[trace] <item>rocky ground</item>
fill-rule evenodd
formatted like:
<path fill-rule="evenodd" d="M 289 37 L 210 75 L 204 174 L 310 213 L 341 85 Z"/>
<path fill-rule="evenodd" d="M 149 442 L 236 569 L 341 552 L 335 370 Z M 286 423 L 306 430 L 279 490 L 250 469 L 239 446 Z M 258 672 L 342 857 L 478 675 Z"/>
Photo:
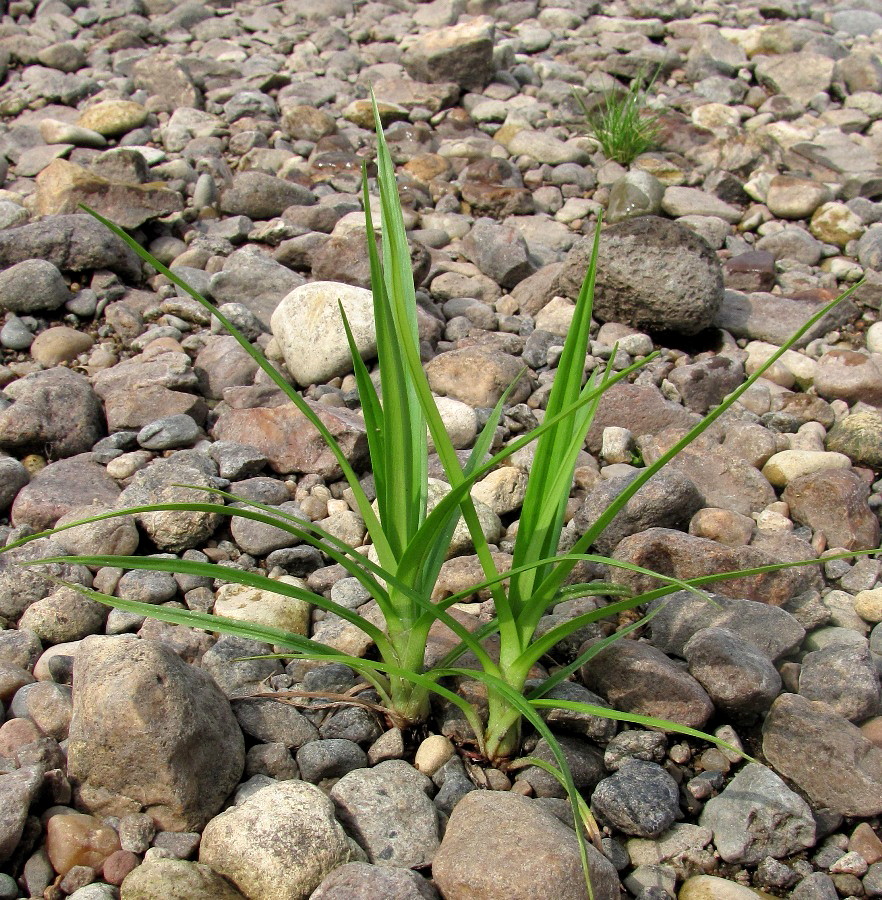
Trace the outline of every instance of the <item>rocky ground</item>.
<path fill-rule="evenodd" d="M 825 303 L 863 277 L 863 285 L 766 373 L 717 425 L 634 498 L 596 546 L 603 553 L 683 577 L 774 561 L 819 558 L 818 565 L 720 584 L 713 604 L 676 594 L 642 634 L 597 657 L 556 694 L 677 720 L 741 744 L 760 761 L 750 764 L 702 743 L 582 716 L 552 716 L 579 784 L 604 829 L 605 856 L 591 851 L 595 898 L 755 900 L 755 891 L 807 900 L 882 896 L 882 708 L 882 584 L 877 560 L 823 562 L 824 554 L 879 546 L 882 444 L 882 5 L 851 3 L 594 0 L 484 0 L 170 3 L 165 0 L 11 0 L 0 23 L 0 349 L 0 539 L 9 540 L 95 511 L 190 496 L 174 484 L 216 485 L 309 518 L 357 548 L 366 536 L 333 460 L 291 405 L 202 309 L 76 207 L 84 201 L 122 225 L 213 301 L 290 376 L 364 471 L 367 445 L 335 305 L 343 299 L 366 360 L 374 355 L 359 169 L 375 148 L 366 93 L 373 85 L 397 167 L 420 304 L 420 332 L 428 376 L 455 444 L 465 450 L 513 374 L 528 365 L 496 438 L 499 447 L 540 421 L 586 264 L 597 212 L 606 213 L 589 368 L 662 354 L 603 400 L 576 472 L 566 531 L 570 540 L 583 532 L 638 467 L 653 461 Z M 120 518 L 37 541 L 0 559 L 0 898 L 335 900 L 584 898 L 571 816 L 557 785 L 536 767 L 507 773 L 480 767 L 456 749 L 463 723 L 439 708 L 433 734 L 403 735 L 363 705 L 286 705 L 264 695 L 289 689 L 339 695 L 357 682 L 349 668 L 241 659 L 268 647 L 114 612 L 13 562 L 66 553 L 167 554 L 271 573 L 373 616 L 374 602 L 318 552 L 269 527 L 197 513 Z M 356 654 L 371 651 L 360 631 L 303 603 L 199 578 L 66 565 L 50 572 L 118 596 L 276 624 Z M 658 145 L 626 167 L 607 158 L 587 132 L 573 89 L 594 105 L 613 87 L 658 70 L 648 105 L 660 115 Z M 475 487 L 486 532 L 506 565 L 531 464 L 524 450 Z M 480 580 L 467 540 L 445 565 L 436 593 L 442 598 Z M 610 621 L 558 648 L 552 666 L 625 622 Z M 585 599 L 555 606 L 542 627 L 586 610 Z M 488 600 L 480 596 L 458 610 L 467 622 L 488 615 Z"/>

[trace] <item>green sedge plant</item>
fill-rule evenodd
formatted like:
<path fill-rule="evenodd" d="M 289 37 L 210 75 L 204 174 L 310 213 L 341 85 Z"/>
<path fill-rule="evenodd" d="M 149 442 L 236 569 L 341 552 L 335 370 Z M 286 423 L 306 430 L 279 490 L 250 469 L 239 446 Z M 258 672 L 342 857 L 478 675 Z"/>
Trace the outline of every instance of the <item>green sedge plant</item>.
<path fill-rule="evenodd" d="M 627 90 L 614 89 L 606 91 L 601 102 L 595 107 L 589 107 L 581 93 L 573 89 L 573 96 L 581 108 L 592 137 L 599 142 L 606 157 L 623 165 L 629 165 L 636 157 L 652 148 L 660 135 L 659 114 L 648 110 L 646 100 L 647 92 L 655 81 L 655 76 L 644 89 L 644 73 L 639 73 L 632 81 Z"/>
<path fill-rule="evenodd" d="M 591 546 L 629 499 L 671 459 L 719 418 L 762 374 L 858 285 L 816 314 L 739 387 L 655 463 L 643 469 L 566 554 L 558 551 L 577 458 L 603 392 L 631 375 L 653 356 L 615 373 L 610 365 L 585 377 L 600 224 L 595 232 L 593 252 L 541 425 L 486 459 L 511 387 L 495 406 L 463 466 L 445 429 L 421 363 L 411 262 L 392 163 L 375 107 L 382 245 L 377 251 L 365 172 L 363 194 L 378 352 L 379 391 L 360 356 L 341 304 L 340 311 L 348 341 L 365 424 L 377 499 L 373 505 L 346 456 L 313 408 L 219 310 L 110 221 L 87 209 L 156 270 L 212 312 L 321 435 L 338 463 L 373 546 L 371 555 L 355 549 L 315 524 L 261 503 L 247 501 L 220 490 L 206 489 L 206 502 L 150 504 L 112 512 L 63 526 L 68 528 L 110 517 L 169 510 L 205 512 L 248 519 L 283 529 L 337 562 L 369 592 L 383 616 L 382 628 L 318 593 L 258 573 L 178 559 L 100 555 L 44 559 L 31 564 L 64 562 L 205 576 L 296 598 L 337 615 L 364 632 L 375 643 L 377 659 L 353 657 L 296 633 L 216 615 L 125 600 L 71 584 L 98 602 L 163 621 L 268 643 L 283 657 L 346 663 L 374 688 L 393 722 L 404 727 L 427 721 L 433 694 L 457 707 L 471 727 L 479 754 L 497 766 L 535 764 L 552 771 L 564 786 L 575 812 L 595 840 L 598 833 L 584 800 L 577 792 L 561 748 L 541 714 L 550 707 L 565 708 L 727 745 L 709 734 L 669 721 L 588 704 L 545 698 L 548 692 L 602 650 L 648 623 L 651 613 L 595 643 L 527 691 L 531 670 L 577 629 L 641 607 L 676 590 L 697 591 L 720 580 L 813 563 L 784 563 L 684 581 L 591 553 Z M 536 447 L 509 570 L 499 572 L 470 494 L 475 483 L 514 453 L 535 440 Z M 466 522 L 484 577 L 482 584 L 434 603 L 431 597 L 460 517 Z M 655 576 L 659 586 L 635 597 L 611 582 L 567 583 L 581 560 Z M 491 592 L 496 618 L 471 633 L 449 610 L 481 589 Z M 597 596 L 600 606 L 536 636 L 541 618 L 558 602 L 580 596 Z M 460 642 L 434 667 L 425 667 L 425 651 L 429 630 L 436 621 L 446 625 Z M 428 431 L 452 489 L 432 509 L 428 503 Z M 557 766 L 533 758 L 519 759 L 524 721 L 548 741 Z M 450 678 L 472 678 L 484 684 L 487 700 L 484 713 L 450 687 Z M 589 894 L 587 854 L 583 829 L 577 829 Z M 61 530 L 55 528 L 15 541 L 0 552 Z M 473 655 L 477 668 L 457 664 L 465 653 Z M 498 650 L 487 647 L 492 636 Z"/>

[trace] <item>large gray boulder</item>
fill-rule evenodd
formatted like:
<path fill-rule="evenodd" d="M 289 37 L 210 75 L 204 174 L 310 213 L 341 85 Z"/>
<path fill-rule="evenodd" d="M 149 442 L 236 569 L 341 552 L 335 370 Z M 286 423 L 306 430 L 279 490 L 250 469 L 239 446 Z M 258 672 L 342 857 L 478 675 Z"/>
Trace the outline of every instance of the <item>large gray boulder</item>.
<path fill-rule="evenodd" d="M 219 811 L 244 771 L 244 739 L 226 697 L 207 673 L 184 662 L 167 644 L 125 636 L 90 636 L 81 643 L 74 668 L 73 705 L 67 768 L 79 807 L 95 814 L 121 816 L 131 813 L 148 813 L 163 830 L 192 831 L 201 829 Z"/>

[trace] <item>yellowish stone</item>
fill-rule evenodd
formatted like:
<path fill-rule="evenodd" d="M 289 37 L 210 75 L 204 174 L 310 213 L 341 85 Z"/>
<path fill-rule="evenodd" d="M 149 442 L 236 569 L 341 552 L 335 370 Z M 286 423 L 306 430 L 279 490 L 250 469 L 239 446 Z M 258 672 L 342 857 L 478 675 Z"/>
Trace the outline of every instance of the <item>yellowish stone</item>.
<path fill-rule="evenodd" d="M 84 111 L 77 121 L 79 127 L 88 129 L 106 137 L 113 137 L 125 134 L 144 124 L 148 116 L 148 110 L 140 104 L 132 101 L 120 100 L 108 100 L 97 104 Z"/>

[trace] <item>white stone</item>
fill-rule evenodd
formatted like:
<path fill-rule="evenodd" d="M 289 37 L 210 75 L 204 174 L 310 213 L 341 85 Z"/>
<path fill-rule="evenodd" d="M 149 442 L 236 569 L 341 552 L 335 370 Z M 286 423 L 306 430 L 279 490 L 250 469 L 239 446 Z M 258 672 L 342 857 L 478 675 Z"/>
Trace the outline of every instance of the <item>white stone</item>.
<path fill-rule="evenodd" d="M 272 332 L 280 347 L 289 371 L 300 386 L 321 383 L 352 370 L 352 362 L 338 303 L 343 305 L 357 349 L 363 359 L 374 358 L 377 350 L 371 291 L 362 288 L 335 282 L 320 281 L 301 285 L 289 293 L 281 302 L 271 317 Z"/>
<path fill-rule="evenodd" d="M 622 463 L 632 463 L 632 457 L 633 435 L 631 431 L 625 428 L 614 426 L 609 426 L 603 429 L 602 438 L 601 456 L 607 464 Z"/>
<path fill-rule="evenodd" d="M 770 458 L 762 469 L 762 473 L 774 487 L 784 487 L 798 476 L 827 469 L 847 469 L 851 467 L 851 460 L 843 454 L 834 452 L 803 450 L 785 450 L 775 454 Z"/>
<path fill-rule="evenodd" d="M 499 539 L 502 532 L 502 526 L 498 516 L 487 505 L 480 501 L 475 501 L 475 508 L 484 535 L 489 543 L 496 543 Z M 465 521 L 460 517 L 454 531 L 446 558 L 465 552 L 474 547 Z M 438 479 L 429 478 L 429 484 L 427 506 L 428 512 L 432 511 L 435 507 L 451 490 L 448 484 Z"/>
<path fill-rule="evenodd" d="M 566 338 L 574 316 L 576 307 L 572 301 L 563 297 L 554 297 L 538 312 L 535 318 L 535 326 L 537 330 L 545 331 Z"/>
<path fill-rule="evenodd" d="M 505 466 L 491 472 L 475 485 L 471 492 L 473 498 L 485 504 L 495 513 L 501 516 L 521 508 L 526 493 L 528 478 L 527 474 L 524 470 L 511 466 Z"/>
<path fill-rule="evenodd" d="M 478 430 L 478 419 L 476 411 L 470 406 L 453 398 L 445 397 L 435 397 L 435 402 L 447 433 L 455 449 L 464 449 L 472 446 L 476 438 Z M 434 449 L 434 442 L 429 437 L 429 449 L 431 453 Z"/>
<path fill-rule="evenodd" d="M 866 344 L 869 351 L 875 353 L 882 353 L 882 321 L 874 323 L 870 326 L 866 333 Z"/>
<path fill-rule="evenodd" d="M 306 635 L 309 624 L 311 607 L 307 602 L 301 599 L 237 584 L 224 584 L 219 589 L 213 612 L 219 616 L 230 619 L 279 628 L 294 634 Z M 283 576 L 278 581 L 307 591 L 307 585 L 303 580 L 292 576 Z"/>
<path fill-rule="evenodd" d="M 264 786 L 242 802 L 212 819 L 204 829 L 198 860 L 227 878 L 248 897 L 259 897 L 263 900 L 289 900 L 308 897 L 329 872 L 341 865 L 364 857 L 336 820 L 333 803 L 319 788 L 298 780 L 290 780 Z"/>
<path fill-rule="evenodd" d="M 535 159 L 539 162 L 554 165 L 569 163 L 587 164 L 590 159 L 589 154 L 575 144 L 562 141 L 545 132 L 523 129 L 505 141 L 506 148 L 512 156 L 526 155 Z"/>

